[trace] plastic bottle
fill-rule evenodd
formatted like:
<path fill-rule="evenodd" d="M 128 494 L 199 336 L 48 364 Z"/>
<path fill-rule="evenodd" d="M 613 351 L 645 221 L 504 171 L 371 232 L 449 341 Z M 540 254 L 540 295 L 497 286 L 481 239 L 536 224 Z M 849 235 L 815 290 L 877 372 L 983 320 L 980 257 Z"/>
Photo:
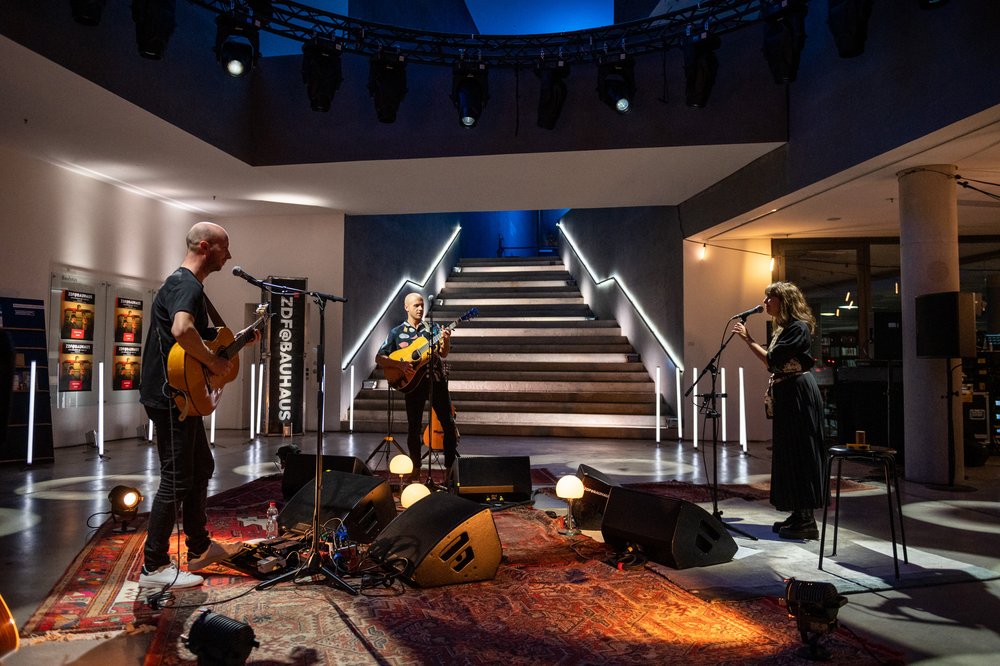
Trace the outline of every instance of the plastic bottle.
<path fill-rule="evenodd" d="M 275 501 L 270 501 L 266 514 L 266 521 L 265 530 L 267 538 L 273 538 L 278 536 L 278 511 Z"/>

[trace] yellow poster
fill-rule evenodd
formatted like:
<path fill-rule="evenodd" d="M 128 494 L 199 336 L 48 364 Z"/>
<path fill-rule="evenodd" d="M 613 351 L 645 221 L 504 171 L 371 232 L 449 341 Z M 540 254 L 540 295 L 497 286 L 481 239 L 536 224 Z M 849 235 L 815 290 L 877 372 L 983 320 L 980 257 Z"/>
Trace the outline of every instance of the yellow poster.
<path fill-rule="evenodd" d="M 93 343 L 73 342 L 61 342 L 59 361 L 59 390 L 66 392 L 88 391 L 92 390 L 93 369 Z"/>
<path fill-rule="evenodd" d="M 95 294 L 63 289 L 62 302 L 61 338 L 65 340 L 93 340 L 94 334 L 95 312 Z"/>
<path fill-rule="evenodd" d="M 115 331 L 114 342 L 123 343 L 142 344 L 142 311 L 143 301 L 135 299 L 118 297 L 116 301 L 115 318 Z"/>
<path fill-rule="evenodd" d="M 112 386 L 113 390 L 137 390 L 139 386 L 141 364 L 140 360 L 141 348 L 137 346 L 124 344 L 116 344 L 113 366 L 113 379 Z"/>

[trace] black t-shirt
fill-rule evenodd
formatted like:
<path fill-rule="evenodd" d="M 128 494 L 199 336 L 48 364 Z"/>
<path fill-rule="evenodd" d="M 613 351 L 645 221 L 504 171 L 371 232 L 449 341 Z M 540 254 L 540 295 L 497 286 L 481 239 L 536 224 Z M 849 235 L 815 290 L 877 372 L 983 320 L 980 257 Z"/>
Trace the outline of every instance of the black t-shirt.
<path fill-rule="evenodd" d="M 165 393 L 167 355 L 176 341 L 171 332 L 174 316 L 179 312 L 189 312 L 194 318 L 196 328 L 203 339 L 210 339 L 212 330 L 210 325 L 203 285 L 189 269 L 181 267 L 168 277 L 154 299 L 152 306 L 152 322 L 143 352 L 140 380 L 140 403 L 155 408 L 167 408 L 171 402 Z"/>

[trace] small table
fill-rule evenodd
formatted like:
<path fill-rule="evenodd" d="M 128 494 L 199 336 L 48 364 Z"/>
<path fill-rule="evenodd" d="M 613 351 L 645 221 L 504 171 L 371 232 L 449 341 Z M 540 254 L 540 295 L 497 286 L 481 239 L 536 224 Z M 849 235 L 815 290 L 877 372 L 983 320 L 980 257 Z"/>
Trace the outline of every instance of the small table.
<path fill-rule="evenodd" d="M 908 563 L 903 517 L 898 479 L 895 466 L 895 450 L 887 447 L 871 446 L 862 447 L 840 446 L 832 446 L 828 451 L 824 481 L 826 485 L 818 568 L 822 570 L 830 493 L 829 485 L 833 463 L 837 461 L 836 490 L 836 505 L 834 517 L 833 544 L 831 556 L 836 555 L 841 490 L 842 464 L 844 460 L 856 461 L 882 467 L 885 481 L 895 574 L 896 580 L 900 578 L 896 540 L 896 532 L 892 496 L 895 485 L 896 505 L 896 513 L 898 517 L 900 537 L 903 552 L 904 562 Z"/>

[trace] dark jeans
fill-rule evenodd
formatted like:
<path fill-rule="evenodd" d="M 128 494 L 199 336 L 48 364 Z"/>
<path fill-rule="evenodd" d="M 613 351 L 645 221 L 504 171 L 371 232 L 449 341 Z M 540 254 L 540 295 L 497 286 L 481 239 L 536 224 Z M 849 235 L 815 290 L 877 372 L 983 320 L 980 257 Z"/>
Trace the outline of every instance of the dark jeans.
<path fill-rule="evenodd" d="M 408 426 L 407 437 L 408 452 L 413 464 L 415 474 L 421 468 L 422 419 L 431 388 L 429 376 L 410 392 L 406 394 L 405 399 Z M 456 457 L 457 441 L 455 424 L 447 381 L 435 381 L 433 387 L 432 404 L 435 412 L 442 425 L 445 466 L 450 469 Z"/>
<path fill-rule="evenodd" d="M 146 406 L 145 410 L 154 423 L 160 464 L 160 483 L 151 507 L 144 550 L 144 562 L 146 569 L 150 571 L 169 563 L 169 540 L 180 510 L 183 530 L 189 552 L 201 554 L 210 544 L 206 514 L 208 482 L 214 471 L 215 464 L 201 417 L 189 416 L 182 422 L 177 419 L 179 413 L 177 408 L 159 409 Z"/>

